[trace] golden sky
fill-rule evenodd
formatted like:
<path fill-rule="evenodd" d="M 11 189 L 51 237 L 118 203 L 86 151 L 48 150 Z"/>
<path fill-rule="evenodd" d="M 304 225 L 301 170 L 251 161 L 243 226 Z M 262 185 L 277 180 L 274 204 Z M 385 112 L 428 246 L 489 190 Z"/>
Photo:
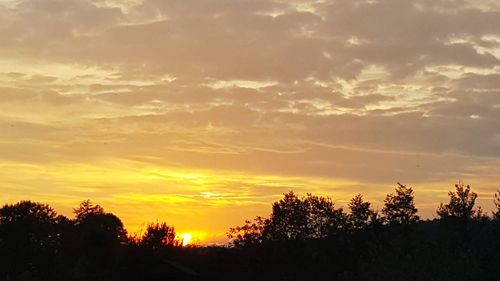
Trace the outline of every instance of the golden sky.
<path fill-rule="evenodd" d="M 270 214 L 270 204 L 288 190 L 331 196 L 340 208 L 358 192 L 380 209 L 386 194 L 391 192 L 398 181 L 414 187 L 421 216 L 432 219 L 439 202 L 447 201 L 447 192 L 461 179 L 479 193 L 479 203 L 489 211 L 494 191 L 500 187 L 500 4 L 495 0 L 328 0 L 324 1 L 276 0 L 0 0 L 0 204 L 29 199 L 48 203 L 67 216 L 83 199 L 90 199 L 121 217 L 130 233 L 139 233 L 148 222 L 164 221 L 204 243 L 225 241 L 226 229 L 254 216 Z"/>

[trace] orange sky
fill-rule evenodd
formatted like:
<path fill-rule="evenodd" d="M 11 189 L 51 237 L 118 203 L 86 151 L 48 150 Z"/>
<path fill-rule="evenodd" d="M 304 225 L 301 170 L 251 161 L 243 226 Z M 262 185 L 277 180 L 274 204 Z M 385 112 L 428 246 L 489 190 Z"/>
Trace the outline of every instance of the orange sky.
<path fill-rule="evenodd" d="M 227 229 L 257 215 L 268 215 L 271 203 L 289 190 L 331 196 L 339 207 L 359 192 L 380 208 L 386 194 L 391 192 L 398 181 L 414 187 L 421 216 L 432 218 L 439 203 L 447 200 L 447 193 L 459 179 L 472 186 L 486 210 L 491 209 L 493 192 L 500 187 L 500 5 L 494 0 L 435 1 L 383 0 L 290 1 L 250 0 L 171 1 L 167 0 L 48 0 L 38 1 L 0 0 L 0 204 L 28 199 L 49 203 L 62 213 L 71 216 L 71 209 L 88 198 L 121 217 L 130 233 L 140 232 L 148 222 L 164 221 L 175 226 L 179 233 L 193 233 L 193 239 L 205 243 L 224 241 Z"/>

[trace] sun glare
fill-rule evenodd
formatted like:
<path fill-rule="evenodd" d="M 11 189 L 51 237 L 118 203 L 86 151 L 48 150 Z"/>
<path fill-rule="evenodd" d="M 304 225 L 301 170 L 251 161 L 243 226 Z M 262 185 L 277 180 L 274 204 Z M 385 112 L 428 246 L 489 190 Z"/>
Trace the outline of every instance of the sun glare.
<path fill-rule="evenodd" d="M 180 236 L 182 240 L 182 245 L 185 246 L 189 245 L 192 239 L 192 234 L 190 233 L 184 233 L 180 235 Z"/>

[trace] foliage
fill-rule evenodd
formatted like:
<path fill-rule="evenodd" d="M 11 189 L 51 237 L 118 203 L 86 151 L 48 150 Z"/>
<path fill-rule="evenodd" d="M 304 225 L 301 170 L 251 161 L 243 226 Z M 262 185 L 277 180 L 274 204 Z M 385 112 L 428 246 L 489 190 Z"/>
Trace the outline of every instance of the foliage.
<path fill-rule="evenodd" d="M 496 210 L 493 211 L 493 215 L 495 219 L 500 220 L 500 190 L 497 190 L 494 195 L 494 203 Z"/>
<path fill-rule="evenodd" d="M 30 201 L 22 201 L 12 205 L 4 205 L 0 210 L 0 264 L 4 266 L 12 274 L 17 275 L 32 269 L 39 270 L 54 261 L 56 255 L 56 251 L 60 246 L 60 240 L 61 234 L 58 227 L 59 222 L 63 220 L 50 206 Z"/>
<path fill-rule="evenodd" d="M 450 198 L 449 204 L 443 204 L 441 203 L 436 213 L 443 219 L 452 218 L 457 218 L 463 220 L 467 220 L 472 219 L 476 212 L 474 208 L 476 197 L 477 199 L 477 194 L 471 191 L 470 185 L 464 186 L 463 182 L 455 185 L 456 189 L 455 193 L 451 191 L 448 194 Z"/>
<path fill-rule="evenodd" d="M 304 238 L 307 236 L 307 226 L 308 218 L 307 207 L 299 197 L 291 191 L 288 193 L 284 194 L 284 198 L 279 201 L 274 203 L 272 207 L 272 213 L 267 224 L 264 229 L 265 237 L 274 240 L 292 240 Z"/>
<path fill-rule="evenodd" d="M 341 209 L 336 209 L 331 199 L 326 197 L 317 196 L 309 194 L 302 198 L 298 196 L 292 191 L 285 194 L 282 199 L 272 205 L 272 212 L 269 218 L 258 217 L 252 222 L 247 220 L 243 226 L 238 226 L 230 229 L 227 236 L 233 240 L 234 245 L 240 246 L 244 246 L 256 244 L 266 241 L 281 241 L 310 239 L 326 237 L 335 233 L 346 226 L 346 216 Z"/>
<path fill-rule="evenodd" d="M 3 206 L 0 210 L 0 224 L 6 224 L 18 222 L 23 222 L 50 223 L 56 223 L 57 213 L 49 205 L 36 203 L 31 201 L 21 201 L 21 202 L 11 205 L 8 204 Z"/>
<path fill-rule="evenodd" d="M 370 207 L 371 203 L 365 201 L 364 202 L 361 193 L 352 198 L 348 205 L 350 212 L 348 216 L 349 227 L 354 230 L 361 230 L 366 228 L 373 222 L 377 220 L 376 218 L 377 214 Z"/>
<path fill-rule="evenodd" d="M 309 193 L 302 200 L 306 208 L 307 226 L 307 238 L 323 238 L 337 233 L 346 227 L 346 215 L 341 208 L 336 209 L 332 200 L 328 197 L 316 196 Z"/>
<path fill-rule="evenodd" d="M 180 242 L 175 239 L 176 236 L 174 227 L 169 226 L 165 223 L 153 223 L 148 225 L 146 231 L 143 236 L 141 240 L 140 245 L 156 250 L 162 249 L 170 247 L 179 246 Z"/>
<path fill-rule="evenodd" d="M 385 226 L 381 228 L 377 214 L 359 194 L 348 203 L 349 214 L 336 207 L 330 198 L 308 194 L 302 198 L 291 191 L 274 203 L 270 217 L 259 217 L 238 227 L 231 228 L 228 234 L 232 241 L 232 247 L 209 246 L 205 247 L 183 247 L 175 239 L 175 228 L 164 223 L 150 224 L 142 237 L 128 238 L 120 218 L 87 200 L 75 209 L 75 220 L 57 214 L 49 205 L 26 201 L 0 207 L 0 280 L 17 281 L 29 281 L 96 280 L 100 281 L 129 280 L 253 280 L 358 280 L 362 281 L 391 280 L 457 280 L 461 281 L 484 280 L 497 280 L 500 275 L 500 224 L 486 215 L 480 208 L 473 208 L 476 197 L 467 186 L 450 193 L 450 203 L 442 206 L 438 211 L 447 210 L 439 219 L 422 221 L 418 219 L 413 202 L 413 190 L 399 183 L 395 193 L 387 195 L 382 213 Z M 495 206 L 500 207 L 498 191 L 495 197 Z M 466 223 L 456 218 L 466 218 Z M 498 210 L 492 214 L 498 218 Z"/>
<path fill-rule="evenodd" d="M 399 183 L 395 190 L 396 194 L 392 193 L 387 195 L 384 201 L 384 206 L 381 211 L 383 215 L 383 218 L 387 224 L 392 225 L 407 225 L 412 224 L 418 221 L 419 217 L 417 214 L 418 210 L 414 204 L 414 198 L 413 189 Z"/>
<path fill-rule="evenodd" d="M 93 215 L 102 215 L 105 213 L 103 208 L 99 205 L 95 205 L 89 200 L 84 200 L 84 201 L 80 203 L 79 207 L 74 209 L 75 219 L 76 224 L 78 224 L 82 222 L 86 218 Z"/>
<path fill-rule="evenodd" d="M 120 219 L 116 216 L 108 213 L 102 214 L 94 214 L 86 216 L 84 220 L 77 224 L 78 229 L 83 233 L 90 236 L 94 236 L 94 240 L 105 240 L 114 243 L 126 242 L 127 238 L 127 233 Z"/>
<path fill-rule="evenodd" d="M 325 237 L 343 227 L 345 222 L 345 216 L 342 209 L 335 209 L 334 204 L 330 198 L 317 196 L 310 194 L 303 198 L 299 197 L 291 191 L 288 193 L 284 194 L 284 198 L 273 204 L 272 213 L 264 228 L 263 235 L 265 239 L 276 240 L 295 240 Z"/>
<path fill-rule="evenodd" d="M 74 224 L 87 239 L 95 240 L 94 242 L 101 243 L 97 240 L 103 240 L 114 244 L 128 241 L 127 240 L 127 233 L 121 220 L 115 215 L 105 212 L 101 206 L 92 204 L 90 200 L 84 200 L 78 208 L 74 209 L 75 217 Z"/>
<path fill-rule="evenodd" d="M 230 228 L 227 234 L 228 238 L 231 239 L 233 244 L 237 247 L 241 247 L 259 244 L 263 242 L 263 238 L 262 234 L 266 225 L 269 224 L 269 220 L 265 218 L 258 216 L 252 221 L 246 220 L 244 226 L 238 226 Z"/>

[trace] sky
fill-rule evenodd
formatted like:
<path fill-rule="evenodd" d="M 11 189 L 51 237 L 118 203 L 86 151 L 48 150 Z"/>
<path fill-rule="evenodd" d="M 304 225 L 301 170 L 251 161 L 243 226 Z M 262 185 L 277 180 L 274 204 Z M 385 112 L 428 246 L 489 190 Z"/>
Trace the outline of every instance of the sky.
<path fill-rule="evenodd" d="M 379 210 L 386 194 L 393 192 L 398 181 L 414 188 L 420 216 L 433 219 L 438 203 L 447 201 L 447 194 L 460 179 L 479 194 L 478 204 L 491 211 L 493 194 L 500 186 L 500 3 L 495 0 L 343 0 L 308 1 L 294 0 L 0 0 L 0 204 L 28 199 L 47 203 L 68 217 L 82 200 L 90 199 L 121 218 L 130 233 L 141 233 L 149 222 L 168 222 L 180 233 L 191 233 L 199 243 L 224 242 L 227 229 L 258 215 L 269 215 L 272 203 L 289 190 L 332 197 L 337 207 L 346 207 L 349 199 L 360 192 Z"/>

